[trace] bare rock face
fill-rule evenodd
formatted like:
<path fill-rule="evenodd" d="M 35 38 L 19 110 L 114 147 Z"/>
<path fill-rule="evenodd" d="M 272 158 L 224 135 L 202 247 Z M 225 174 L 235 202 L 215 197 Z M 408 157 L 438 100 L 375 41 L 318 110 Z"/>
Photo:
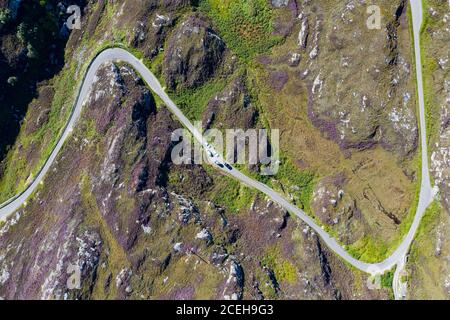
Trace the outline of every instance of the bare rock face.
<path fill-rule="evenodd" d="M 170 38 L 164 60 L 164 73 L 167 87 L 173 90 L 176 88 L 192 88 L 203 83 L 211 77 L 220 63 L 225 50 L 225 46 L 222 40 L 211 28 L 209 24 L 204 17 L 198 14 L 193 14 L 178 26 Z"/>
<path fill-rule="evenodd" d="M 436 185 L 439 187 L 442 203 L 446 211 L 450 213 L 450 151 L 450 127 L 446 126 L 447 127 L 442 127 L 441 133 L 439 137 L 439 142 L 436 143 L 434 150 L 431 157 L 432 165 L 432 173 L 434 174 Z"/>
<path fill-rule="evenodd" d="M 137 49 L 142 53 L 144 57 L 150 60 L 152 59 L 164 50 L 164 44 L 168 36 L 182 15 L 184 11 L 191 7 L 191 0 L 141 0 L 139 1 L 122 1 L 116 4 L 116 9 L 113 14 L 113 28 L 118 28 L 126 31 L 126 40 L 129 45 Z M 91 27 L 95 28 L 98 24 L 95 24 Z"/>
<path fill-rule="evenodd" d="M 241 265 L 237 262 L 232 259 L 229 263 L 229 276 L 225 283 L 225 287 L 223 293 L 223 298 L 226 300 L 238 300 L 242 299 L 242 293 L 244 285 L 244 272 Z"/>
<path fill-rule="evenodd" d="M 289 1 L 290 0 L 272 0 L 271 2 L 272 6 L 278 8 L 282 7 L 286 7 L 288 5 Z"/>
<path fill-rule="evenodd" d="M 172 119 L 167 108 L 156 109 L 155 101 L 142 80 L 133 69 L 126 65 L 108 63 L 99 69 L 91 91 L 86 100 L 84 110 L 76 130 L 52 168 L 52 174 L 47 177 L 43 188 L 28 205 L 5 224 L 0 226 L 0 297 L 7 299 L 91 299 L 96 297 L 125 299 L 130 297 L 153 296 L 162 298 L 166 294 L 160 289 L 144 288 L 138 283 L 156 280 L 163 285 L 173 273 L 170 269 L 172 265 L 185 264 L 184 259 L 194 256 L 187 265 L 191 271 L 205 252 L 205 256 L 214 239 L 213 224 L 206 224 L 198 206 L 191 198 L 169 190 L 168 175 L 170 171 L 171 132 L 180 127 Z M 203 193 L 212 182 L 202 167 L 193 169 L 175 168 L 185 179 L 180 190 L 190 189 L 192 195 Z M 193 287 L 173 289 L 167 294 L 174 297 L 193 298 Z M 203 272 L 210 275 L 218 270 L 214 268 Z M 194 277 L 191 284 L 201 286 Z M 26 232 L 29 236 L 23 237 L 21 232 Z"/>

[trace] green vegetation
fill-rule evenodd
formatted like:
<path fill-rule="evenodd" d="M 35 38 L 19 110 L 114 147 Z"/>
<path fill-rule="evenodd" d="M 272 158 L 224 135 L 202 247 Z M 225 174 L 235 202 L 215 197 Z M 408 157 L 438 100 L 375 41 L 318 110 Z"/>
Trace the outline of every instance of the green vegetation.
<path fill-rule="evenodd" d="M 234 167 L 239 170 L 244 174 L 254 179 L 266 184 L 272 188 L 279 189 L 278 185 L 289 186 L 289 190 L 280 190 L 284 193 L 286 191 L 293 195 L 294 199 L 294 204 L 298 206 L 308 213 L 311 213 L 310 203 L 315 184 L 315 174 L 309 171 L 301 171 L 286 157 L 282 157 L 282 163 L 277 174 L 273 177 L 260 175 L 259 173 L 250 171 L 247 166 L 235 164 Z M 220 192 L 215 195 L 214 200 L 217 204 L 223 205 L 233 211 L 249 206 L 256 192 L 250 189 L 233 179 L 226 177 L 224 180 L 224 185 L 220 187 Z M 210 167 L 205 167 L 208 171 Z M 216 181 L 220 185 L 222 182 Z"/>
<path fill-rule="evenodd" d="M 438 201 L 434 201 L 427 209 L 423 217 L 417 233 L 419 239 L 419 235 L 423 235 L 422 236 L 426 235 L 437 225 L 439 218 L 442 209 L 440 204 Z"/>
<path fill-rule="evenodd" d="M 445 257 L 433 254 L 436 249 L 437 233 L 441 224 L 443 233 L 448 227 L 448 216 L 444 211 L 437 199 L 431 205 L 425 213 L 418 229 L 417 235 L 411 247 L 410 253 L 407 264 L 407 269 L 409 274 L 408 279 L 410 287 L 415 288 L 409 292 L 410 299 L 448 299 L 448 295 L 444 287 L 436 284 L 443 283 L 443 275 L 442 271 L 445 266 Z"/>
<path fill-rule="evenodd" d="M 199 8 L 213 19 L 220 33 L 228 47 L 240 57 L 244 60 L 250 59 L 257 54 L 263 53 L 278 43 L 281 39 L 272 35 L 273 29 L 273 13 L 267 0 L 200 0 L 199 4 Z"/>
<path fill-rule="evenodd" d="M 414 198 L 412 202 L 408 213 L 402 221 L 397 234 L 394 239 L 388 243 L 378 241 L 373 239 L 372 236 L 366 236 L 363 238 L 348 246 L 348 251 L 354 258 L 371 263 L 379 262 L 387 258 L 391 254 L 393 253 L 409 230 L 415 216 L 419 200 L 421 185 L 420 183 L 421 179 L 421 147 L 419 146 L 417 154 L 411 162 L 412 166 L 417 173 L 417 179 L 418 183 L 416 183 Z M 431 129 L 430 112 L 429 108 L 426 108 L 427 116 L 427 131 L 429 135 Z M 412 27 L 412 15 L 410 7 L 408 13 L 410 24 L 410 31 L 411 39 L 414 39 L 414 35 Z M 414 56 L 414 48 L 412 47 L 413 54 Z M 425 62 L 422 63 L 425 67 Z M 432 64 L 430 61 L 429 66 Z"/>
<path fill-rule="evenodd" d="M 58 18 L 57 9 L 49 10 L 49 7 L 56 8 L 56 4 L 55 1 L 34 1 L 24 2 L 22 5 L 25 12 L 33 12 L 33 14 L 25 15 L 17 30 L 17 38 L 25 44 L 28 52 L 27 56 L 34 59 L 44 55 L 49 52 L 49 43 L 56 43 L 58 38 Z"/>
<path fill-rule="evenodd" d="M 418 154 L 413 161 L 413 165 L 417 174 L 417 181 L 420 181 L 416 185 L 414 190 L 415 194 L 408 213 L 403 220 L 402 220 L 397 232 L 391 241 L 387 242 L 374 239 L 373 235 L 367 235 L 349 246 L 347 250 L 353 257 L 364 262 L 373 263 L 379 262 L 385 259 L 397 249 L 404 237 L 410 229 L 416 213 L 420 195 L 421 167 L 420 147 Z M 330 234 L 334 234 L 333 230 L 327 226 L 325 226 L 325 230 Z"/>
<path fill-rule="evenodd" d="M 2 25 L 6 25 L 9 22 L 11 18 L 10 11 L 8 8 L 0 8 L 0 28 Z"/>
<path fill-rule="evenodd" d="M 98 133 L 96 128 L 96 124 L 95 120 L 91 119 L 89 119 L 80 125 L 84 138 L 88 140 L 88 141 L 92 141 L 96 140 L 100 137 Z"/>
<path fill-rule="evenodd" d="M 311 212 L 310 203 L 314 189 L 315 183 L 315 173 L 308 171 L 302 171 L 297 168 L 290 158 L 285 156 L 281 156 L 281 164 L 278 172 L 275 176 L 275 179 L 279 181 L 283 184 L 289 185 L 291 189 L 287 190 L 294 196 L 295 204 L 305 211 L 309 213 Z"/>
<path fill-rule="evenodd" d="M 12 165 L 5 166 L 5 170 L 0 180 L 0 202 L 6 201 L 9 198 L 15 195 L 16 191 L 25 189 L 26 185 L 27 176 L 26 163 L 25 159 L 21 158 L 15 158 L 15 155 L 11 152 L 7 154 L 4 162 L 9 164 L 14 163 L 14 169 Z M 23 173 L 20 176 L 19 173 Z"/>
<path fill-rule="evenodd" d="M 364 261 L 370 263 L 374 263 L 382 261 L 386 257 L 388 253 L 388 248 L 385 243 L 380 242 L 376 242 L 373 238 L 369 236 L 365 236 L 354 243 L 348 246 L 347 251 L 354 257 L 359 260 Z"/>
<path fill-rule="evenodd" d="M 423 0 L 423 9 L 424 18 L 421 33 L 421 50 L 422 54 L 423 78 L 425 108 L 427 127 L 427 134 L 432 143 L 439 132 L 439 104 L 437 100 L 437 96 L 434 88 L 436 80 L 434 74 L 438 67 L 437 59 L 432 55 L 437 53 L 428 49 L 433 46 L 433 40 L 427 29 L 439 27 L 442 22 L 440 19 L 431 19 L 428 8 L 431 8 L 430 1 Z M 432 7 L 445 12 L 447 4 L 434 1 Z"/>
<path fill-rule="evenodd" d="M 182 91 L 171 94 L 173 100 L 183 112 L 189 120 L 200 120 L 201 116 L 207 105 L 210 100 L 219 92 L 223 91 L 227 83 L 225 79 L 215 79 L 206 83 L 200 87 L 193 89 L 186 89 Z"/>
<path fill-rule="evenodd" d="M 432 57 L 426 54 L 426 50 L 423 50 L 422 60 L 423 70 L 423 78 L 424 96 L 425 108 L 426 124 L 427 136 L 430 138 L 434 137 L 438 134 L 439 130 L 439 105 L 435 101 L 435 95 L 433 91 L 433 73 L 437 70 L 438 66 L 437 61 Z M 427 43 L 431 39 L 426 39 L 430 36 L 422 36 L 423 43 Z"/>
<path fill-rule="evenodd" d="M 23 148 L 27 148 L 31 145 L 46 142 L 40 151 L 41 153 L 37 162 L 31 164 L 32 168 L 26 168 L 31 165 L 22 157 L 19 149 L 15 148 L 8 153 L 5 163 L 9 164 L 0 180 L 0 199 L 5 200 L 25 188 L 29 181 L 27 180 L 31 177 L 41 168 L 53 149 L 59 136 L 59 131 L 63 128 L 71 110 L 72 96 L 69 92 L 75 92 L 76 84 L 74 77 L 77 62 L 75 61 L 71 66 L 60 74 L 54 83 L 55 95 L 52 102 L 51 111 L 49 115 L 49 120 L 34 132 L 28 133 L 22 128 L 18 138 Z M 34 111 L 29 109 L 28 114 Z"/>
<path fill-rule="evenodd" d="M 282 258 L 279 248 L 275 246 L 268 249 L 266 254 L 261 260 L 261 264 L 266 267 L 273 271 L 278 282 L 286 281 L 289 283 L 295 283 L 297 280 L 297 271 L 295 267 L 292 263 L 287 260 Z"/>
<path fill-rule="evenodd" d="M 106 279 L 109 270 L 115 278 L 124 267 L 129 266 L 128 258 L 122 246 L 118 243 L 107 222 L 102 215 L 98 207 L 96 200 L 91 191 L 91 183 L 87 173 L 83 173 L 81 177 L 81 205 L 84 209 L 87 215 L 86 219 L 84 223 L 87 226 L 98 226 L 101 236 L 107 248 L 107 269 L 101 269 L 100 271 L 99 278 L 107 280 Z M 99 285 L 94 288 L 94 297 L 101 298 L 105 298 L 106 296 L 115 297 L 117 294 L 117 290 L 116 286 L 112 286 L 111 292 L 105 294 L 105 289 L 103 285 Z M 104 282 L 98 281 L 99 284 Z"/>
<path fill-rule="evenodd" d="M 165 81 L 163 79 L 162 66 L 164 58 L 164 51 L 160 51 L 152 60 L 147 66 L 147 62 L 146 65 L 155 75 L 161 83 L 165 83 Z"/>
<path fill-rule="evenodd" d="M 231 212 L 237 212 L 241 209 L 249 207 L 255 196 L 256 192 L 250 189 L 239 182 L 226 176 L 222 176 L 220 181 L 216 180 L 217 187 L 214 191 L 214 193 L 212 201 L 218 205 L 227 208 Z"/>
<path fill-rule="evenodd" d="M 393 282 L 394 273 L 393 271 L 389 271 L 385 273 L 381 276 L 381 286 L 384 288 L 392 288 Z"/>

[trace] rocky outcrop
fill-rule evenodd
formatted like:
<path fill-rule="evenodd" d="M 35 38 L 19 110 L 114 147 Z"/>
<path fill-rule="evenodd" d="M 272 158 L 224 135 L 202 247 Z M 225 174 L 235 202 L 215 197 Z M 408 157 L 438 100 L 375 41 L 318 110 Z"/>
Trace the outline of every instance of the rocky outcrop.
<path fill-rule="evenodd" d="M 229 265 L 229 275 L 225 283 L 225 287 L 223 291 L 223 298 L 226 300 L 241 300 L 242 298 L 244 283 L 244 272 L 241 265 L 237 262 L 233 260 L 230 260 Z"/>
<path fill-rule="evenodd" d="M 192 88 L 203 83 L 211 77 L 220 63 L 225 50 L 225 45 L 221 38 L 212 30 L 206 18 L 199 14 L 193 14 L 185 19 L 174 31 L 169 40 L 164 59 L 164 75 L 167 87 L 172 90 L 177 88 L 181 89 Z"/>
<path fill-rule="evenodd" d="M 367 231 L 365 227 L 365 221 L 360 209 L 357 205 L 357 201 L 351 197 L 351 195 L 346 194 L 345 187 L 345 173 L 340 173 L 333 176 L 323 178 L 317 183 L 312 196 L 311 207 L 314 213 L 324 225 L 332 226 L 338 231 L 339 239 L 342 243 L 349 244 L 353 243 L 364 236 Z"/>
<path fill-rule="evenodd" d="M 206 110 L 203 114 L 203 127 L 208 128 L 215 127 L 213 128 L 224 129 L 237 128 L 246 130 L 253 127 L 257 119 L 258 113 L 251 101 L 250 95 L 245 85 L 245 81 L 243 77 L 237 77 L 222 92 L 216 94 L 214 98 L 208 103 Z"/>
<path fill-rule="evenodd" d="M 374 33 L 364 29 L 348 33 L 356 18 L 361 25 L 365 22 L 359 17 L 364 17 L 365 5 L 353 2 L 333 12 L 321 13 L 319 7 L 311 5 L 317 9 L 314 15 L 307 10 L 313 10 L 308 6 L 304 8 L 299 36 L 299 46 L 305 50 L 311 60 L 316 61 L 311 66 L 309 72 L 310 76 L 308 113 L 311 121 L 326 137 L 336 142 L 344 149 L 366 149 L 378 144 L 402 157 L 410 156 L 417 148 L 418 127 L 415 113 L 414 80 L 411 66 L 408 62 L 412 54 L 409 47 L 404 47 L 399 44 L 399 37 L 409 36 L 405 5 L 404 1 L 397 1 L 395 5 L 389 5 L 396 14 L 392 20 L 385 17 L 385 25 Z M 330 14 L 336 22 L 333 28 L 325 28 L 325 24 L 320 21 Z M 324 62 L 330 60 L 339 61 L 335 66 Z M 360 41 L 364 37 L 371 40 Z M 355 50 L 366 53 L 360 55 Z M 310 22 L 313 16 L 316 22 Z"/>
<path fill-rule="evenodd" d="M 168 0 L 160 1 L 150 0 L 137 2 L 129 1 L 125 1 L 121 4 L 119 25 L 124 25 L 131 30 L 129 37 L 129 41 L 132 46 L 138 48 L 150 60 L 164 50 L 164 43 L 168 35 L 175 25 L 184 10 L 191 5 L 191 0 Z"/>
<path fill-rule="evenodd" d="M 431 110 L 432 114 L 427 121 L 432 122 L 430 126 L 431 130 L 429 133 L 431 137 L 431 160 L 430 164 L 432 173 L 435 180 L 435 185 L 439 188 L 439 192 L 442 204 L 445 210 L 450 214 L 450 71 L 449 54 L 446 46 L 450 39 L 450 35 L 447 28 L 450 19 L 446 5 L 433 2 L 429 4 L 428 11 L 430 22 L 425 29 L 424 40 L 432 46 L 429 50 L 425 50 L 424 54 L 426 54 L 430 62 L 425 71 L 429 73 L 426 77 L 428 87 L 431 92 L 428 97 L 428 106 Z"/>

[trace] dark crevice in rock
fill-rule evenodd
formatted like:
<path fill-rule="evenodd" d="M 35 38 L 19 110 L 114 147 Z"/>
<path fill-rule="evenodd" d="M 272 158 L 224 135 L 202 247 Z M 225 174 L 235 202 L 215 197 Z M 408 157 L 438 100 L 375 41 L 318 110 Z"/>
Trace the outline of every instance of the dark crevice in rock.
<path fill-rule="evenodd" d="M 321 241 L 317 238 L 316 244 L 317 248 L 317 252 L 320 264 L 321 270 L 321 275 L 324 282 L 324 285 L 327 286 L 331 284 L 331 277 L 332 277 L 331 273 L 331 269 L 327 259 L 326 255 L 321 246 Z"/>
<path fill-rule="evenodd" d="M 369 201 L 374 207 L 376 209 L 385 215 L 390 219 L 397 225 L 401 225 L 401 222 L 396 215 L 386 210 L 374 193 L 372 189 L 369 187 L 363 191 L 363 195 L 365 199 Z"/>

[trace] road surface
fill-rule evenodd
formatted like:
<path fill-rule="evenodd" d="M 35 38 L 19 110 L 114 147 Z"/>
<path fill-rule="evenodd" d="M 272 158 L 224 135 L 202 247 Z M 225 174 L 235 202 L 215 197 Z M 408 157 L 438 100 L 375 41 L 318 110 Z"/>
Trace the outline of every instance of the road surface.
<path fill-rule="evenodd" d="M 404 284 L 401 283 L 401 274 L 405 266 L 407 257 L 407 253 L 412 242 L 421 220 L 428 206 L 432 203 L 434 196 L 430 181 L 427 138 L 426 128 L 425 107 L 423 85 L 423 81 L 421 56 L 421 42 L 420 35 L 423 19 L 423 5 L 422 0 L 410 0 L 411 6 L 413 22 L 414 40 L 414 47 L 416 63 L 417 95 L 419 105 L 420 117 L 420 133 L 422 157 L 422 170 L 421 175 L 422 177 L 419 201 L 416 213 L 412 224 L 408 233 L 397 250 L 398 262 L 396 270 L 394 274 L 394 281 L 393 286 L 395 299 L 400 299 L 404 298 L 405 292 Z"/>
<path fill-rule="evenodd" d="M 230 169 L 214 165 L 217 169 L 221 170 L 250 187 L 260 191 L 284 208 L 301 219 L 313 229 L 319 235 L 329 248 L 346 261 L 356 268 L 373 275 L 381 274 L 399 264 L 403 266 L 408 251 L 426 208 L 431 204 L 433 197 L 429 176 L 424 101 L 423 94 L 421 56 L 420 51 L 420 29 L 422 21 L 422 5 L 421 0 L 411 0 L 413 17 L 417 76 L 417 84 L 419 101 L 422 153 L 422 176 L 420 198 L 414 220 L 409 231 L 393 254 L 385 260 L 378 263 L 368 263 L 360 261 L 351 256 L 343 247 L 302 210 L 292 204 L 281 195 L 267 186 L 245 175 L 235 168 Z M 122 61 L 128 63 L 138 72 L 155 94 L 159 96 L 169 109 L 202 145 L 205 150 L 212 151 L 211 162 L 225 163 L 222 157 L 214 152 L 213 147 L 206 144 L 201 134 L 184 115 L 166 93 L 158 80 L 143 62 L 124 49 L 118 48 L 111 48 L 102 52 L 92 61 L 84 78 L 72 113 L 60 139 L 46 162 L 33 181 L 25 191 L 0 206 L 0 221 L 5 220 L 21 207 L 41 183 L 73 129 L 80 116 L 84 102 L 87 98 L 96 73 L 100 66 L 105 63 L 115 61 Z"/>

